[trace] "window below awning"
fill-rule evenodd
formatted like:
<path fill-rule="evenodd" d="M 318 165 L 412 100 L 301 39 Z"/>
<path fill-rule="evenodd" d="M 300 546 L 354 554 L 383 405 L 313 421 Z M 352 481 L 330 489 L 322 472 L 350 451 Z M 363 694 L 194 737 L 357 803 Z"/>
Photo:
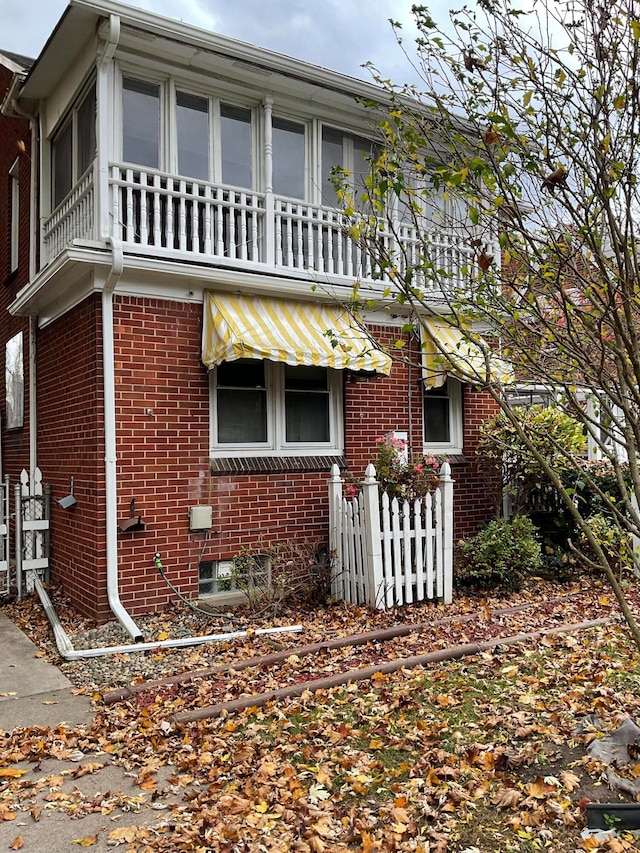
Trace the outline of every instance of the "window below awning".
<path fill-rule="evenodd" d="M 313 302 L 306 302 L 241 294 L 205 292 L 202 349 L 202 360 L 209 370 L 223 362 L 241 359 L 263 359 L 295 365 L 308 365 L 389 375 L 391 368 L 391 358 L 379 348 L 361 324 L 344 308 Z"/>
<path fill-rule="evenodd" d="M 420 321 L 420 325 L 423 381 L 427 389 L 439 388 L 444 384 L 448 374 L 466 383 L 483 386 L 490 383 L 504 384 L 515 381 L 512 366 L 505 360 L 491 353 L 487 355 L 480 345 L 466 339 L 462 331 L 456 327 L 451 325 L 443 318 L 423 317 Z"/>

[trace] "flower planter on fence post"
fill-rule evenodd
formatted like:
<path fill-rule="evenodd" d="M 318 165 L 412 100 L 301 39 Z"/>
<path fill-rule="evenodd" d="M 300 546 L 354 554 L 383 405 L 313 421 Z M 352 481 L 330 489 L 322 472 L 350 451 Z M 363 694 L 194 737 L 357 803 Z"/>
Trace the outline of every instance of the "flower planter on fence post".
<path fill-rule="evenodd" d="M 376 472 L 373 464 L 368 464 L 362 486 L 362 502 L 365 521 L 364 540 L 363 544 L 366 563 L 365 569 L 367 594 L 367 603 L 379 609 L 386 609 L 386 592 L 384 582 L 380 520 L 379 484 L 376 478 Z"/>

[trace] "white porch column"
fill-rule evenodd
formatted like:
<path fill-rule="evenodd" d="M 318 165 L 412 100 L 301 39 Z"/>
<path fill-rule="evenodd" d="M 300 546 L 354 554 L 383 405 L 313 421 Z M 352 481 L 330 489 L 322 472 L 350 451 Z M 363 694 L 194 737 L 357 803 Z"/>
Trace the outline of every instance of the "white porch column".
<path fill-rule="evenodd" d="M 273 191 L 273 151 L 272 118 L 273 99 L 267 95 L 263 102 L 264 136 L 264 160 L 263 165 L 265 189 L 265 219 L 263 239 L 263 262 L 272 267 L 275 266 L 275 209 Z"/>

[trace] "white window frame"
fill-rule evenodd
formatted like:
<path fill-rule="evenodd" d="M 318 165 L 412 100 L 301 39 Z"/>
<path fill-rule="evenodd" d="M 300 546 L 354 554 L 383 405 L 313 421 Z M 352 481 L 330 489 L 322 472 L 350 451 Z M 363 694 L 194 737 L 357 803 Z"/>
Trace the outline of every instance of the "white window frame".
<path fill-rule="evenodd" d="M 180 174 L 178 166 L 177 92 L 208 100 L 209 146 L 209 175 L 205 182 L 222 185 L 221 105 L 247 110 L 251 115 L 251 166 L 252 186 L 235 188 L 240 190 L 254 192 L 260 184 L 262 172 L 260 114 L 256 101 L 211 92 L 177 77 L 150 74 L 142 69 L 124 64 L 119 67 L 119 96 L 118 105 L 120 133 L 117 146 L 120 162 L 124 163 L 124 120 L 123 97 L 125 78 L 159 86 L 160 125 L 159 144 L 159 171 L 202 183 L 204 179 Z M 138 164 L 130 164 L 152 172 L 156 169 Z M 302 119 L 290 119 L 306 124 Z"/>
<path fill-rule="evenodd" d="M 342 455 L 344 446 L 343 425 L 343 371 L 327 368 L 328 378 L 329 420 L 329 442 L 305 443 L 286 442 L 285 399 L 285 363 L 265 361 L 265 378 L 267 401 L 267 441 L 262 443 L 217 444 L 217 422 L 216 369 L 210 370 L 210 453 L 212 457 L 313 456 L 328 454 Z"/>
<path fill-rule="evenodd" d="M 9 234 L 10 246 L 9 258 L 10 262 L 9 267 L 9 272 L 12 273 L 18 268 L 19 262 L 20 220 L 20 200 L 19 177 L 19 159 L 17 158 L 9 169 L 10 193 L 10 230 Z"/>
<path fill-rule="evenodd" d="M 463 453 L 463 407 L 462 403 L 463 393 L 462 383 L 454 377 L 447 375 L 447 385 L 449 405 L 449 432 L 450 440 L 446 442 L 427 442 L 424 437 L 425 423 L 424 399 L 426 390 L 423 385 L 422 402 L 423 440 L 423 453 L 459 455 Z"/>

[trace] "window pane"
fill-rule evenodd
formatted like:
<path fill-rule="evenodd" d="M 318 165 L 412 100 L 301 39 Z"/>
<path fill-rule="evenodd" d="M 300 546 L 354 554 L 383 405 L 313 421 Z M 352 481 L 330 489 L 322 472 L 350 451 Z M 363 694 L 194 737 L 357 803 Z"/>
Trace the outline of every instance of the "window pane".
<path fill-rule="evenodd" d="M 218 444 L 263 443 L 267 441 L 267 394 L 265 384 L 265 366 L 263 361 L 247 359 L 224 363 L 218 366 L 216 373 L 217 392 L 216 396 L 217 408 Z"/>
<path fill-rule="evenodd" d="M 251 111 L 233 106 L 222 104 L 220 123 L 221 134 L 222 182 L 228 185 L 247 188 L 252 188 L 252 149 L 251 126 Z"/>
<path fill-rule="evenodd" d="M 94 84 L 80 105 L 77 112 L 77 134 L 78 166 L 76 178 L 80 177 L 90 166 L 95 156 L 96 150 L 96 97 Z"/>
<path fill-rule="evenodd" d="M 135 163 L 153 168 L 159 168 L 160 96 L 160 89 L 158 85 L 126 78 L 123 82 L 123 157 L 126 162 Z"/>
<path fill-rule="evenodd" d="M 230 390 L 217 388 L 217 408 L 218 444 L 262 443 L 267 441 L 266 406 L 266 391 L 262 390 L 248 391 L 234 389 Z"/>
<path fill-rule="evenodd" d="M 208 181 L 210 175 L 209 162 L 209 104 L 207 99 L 184 93 L 178 91 L 176 97 L 177 101 L 176 112 L 178 147 L 178 170 L 181 175 Z"/>
<path fill-rule="evenodd" d="M 5 378 L 6 400 L 6 426 L 9 429 L 23 426 L 24 394 L 23 348 L 23 333 L 19 332 L 6 342 L 5 349 Z"/>
<path fill-rule="evenodd" d="M 354 150 L 353 153 L 354 163 L 353 167 L 354 191 L 358 200 L 365 198 L 364 207 L 366 211 L 370 211 L 370 206 L 367 200 L 370 191 L 365 180 L 371 175 L 371 165 L 370 160 L 378 155 L 375 144 L 371 141 L 363 138 L 354 138 L 353 145 Z"/>
<path fill-rule="evenodd" d="M 328 378 L 327 369 L 323 367 L 291 366 L 286 364 L 285 369 L 285 386 L 287 390 L 304 390 L 327 391 L 328 387 Z"/>
<path fill-rule="evenodd" d="M 71 189 L 72 185 L 72 149 L 73 131 L 71 121 L 54 142 L 53 145 L 53 202 L 55 207 L 61 202 Z"/>
<path fill-rule="evenodd" d="M 450 400 L 445 386 L 441 388 L 425 391 L 424 396 L 424 439 L 426 443 L 450 443 Z"/>
<path fill-rule="evenodd" d="M 229 362 L 224 362 L 217 367 L 217 371 L 216 378 L 218 387 L 257 388 L 265 388 L 265 369 L 264 362 L 259 360 L 242 359 Z"/>
<path fill-rule="evenodd" d="M 273 189 L 276 194 L 299 199 L 305 199 L 305 129 L 304 125 L 277 118 L 273 118 Z"/>
<path fill-rule="evenodd" d="M 329 128 L 323 128 L 322 143 L 322 165 L 321 204 L 338 208 L 338 196 L 332 181 L 332 170 L 344 166 L 343 145 L 343 139 L 342 134 Z"/>
<path fill-rule="evenodd" d="M 313 393 L 286 391 L 285 396 L 286 422 L 286 442 L 305 443 L 330 442 L 329 420 L 329 395 L 325 393 Z"/>

